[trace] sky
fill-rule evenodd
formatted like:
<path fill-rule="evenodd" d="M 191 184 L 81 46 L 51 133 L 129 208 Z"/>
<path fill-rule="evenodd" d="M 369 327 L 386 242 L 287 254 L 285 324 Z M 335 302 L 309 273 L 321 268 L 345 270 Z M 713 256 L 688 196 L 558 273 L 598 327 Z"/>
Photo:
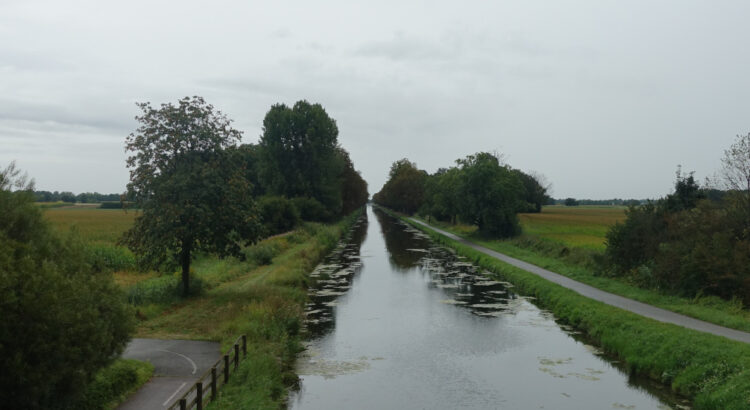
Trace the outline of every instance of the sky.
<path fill-rule="evenodd" d="M 276 103 L 291 105 L 302 99 L 321 104 L 339 126 L 339 140 L 368 184 L 371 195 L 381 189 L 393 161 L 406 157 L 428 172 L 453 165 L 455 160 L 480 151 L 500 152 L 511 167 L 544 174 L 555 198 L 657 198 L 671 192 L 678 164 L 701 180 L 719 171 L 721 157 L 737 135 L 750 133 L 750 36 L 747 31 L 750 2 L 742 1 L 377 1 L 265 1 L 68 1 L 2 0 L 0 4 L 0 168 L 12 161 L 36 180 L 37 190 L 123 192 L 129 176 L 125 163 L 124 138 L 136 129 L 137 102 L 150 101 L 154 106 L 199 94 L 233 120 L 247 144 L 259 141 L 264 114 Z"/>

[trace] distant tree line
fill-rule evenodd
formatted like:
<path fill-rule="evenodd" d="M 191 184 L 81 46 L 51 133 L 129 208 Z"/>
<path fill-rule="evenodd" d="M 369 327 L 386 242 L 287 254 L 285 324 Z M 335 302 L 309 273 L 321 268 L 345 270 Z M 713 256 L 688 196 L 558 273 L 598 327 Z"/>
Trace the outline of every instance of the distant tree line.
<path fill-rule="evenodd" d="M 738 137 L 734 145 L 726 151 L 723 162 L 724 190 L 702 187 L 696 181 L 692 173 L 685 175 L 678 169 L 674 192 L 661 199 L 628 208 L 626 220 L 613 226 L 607 234 L 606 249 L 604 257 L 605 272 L 610 275 L 624 277 L 637 284 L 685 296 L 712 295 L 727 299 L 736 298 L 750 305 L 750 134 Z"/>
<path fill-rule="evenodd" d="M 519 234 L 521 230 L 517 215 L 521 212 L 540 212 L 544 204 L 551 200 L 547 193 L 548 188 L 540 181 L 541 177 L 515 169 L 504 163 L 494 154 L 482 152 L 457 160 L 455 166 L 448 168 L 441 168 L 432 175 L 419 169 L 416 164 L 406 159 L 394 162 L 391 167 L 388 180 L 380 191 L 372 197 L 374 202 L 401 212 L 412 214 L 416 212 L 442 220 L 475 224 L 483 235 L 498 237 L 509 237 Z"/>
<path fill-rule="evenodd" d="M 103 194 L 96 192 L 88 192 L 77 194 L 67 191 L 60 192 L 56 191 L 52 192 L 43 190 L 39 191 L 35 190 L 33 193 L 34 197 L 37 202 L 58 202 L 81 203 L 95 203 L 120 201 L 121 198 L 121 194 L 111 193 L 113 194 Z"/>
<path fill-rule="evenodd" d="M 580 205 L 611 206 L 624 206 L 639 205 L 648 201 L 645 199 L 618 199 L 620 198 L 598 200 L 588 199 L 578 199 L 569 197 L 562 199 L 555 199 L 548 205 L 555 205 L 576 206 Z"/>

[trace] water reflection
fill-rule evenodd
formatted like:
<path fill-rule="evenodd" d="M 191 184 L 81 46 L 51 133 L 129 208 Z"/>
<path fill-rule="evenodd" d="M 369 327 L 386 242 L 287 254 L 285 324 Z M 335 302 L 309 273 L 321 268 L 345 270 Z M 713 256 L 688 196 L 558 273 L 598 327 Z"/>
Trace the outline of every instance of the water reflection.
<path fill-rule="evenodd" d="M 316 283 L 309 290 L 309 301 L 306 306 L 305 312 L 307 317 L 304 327 L 311 338 L 316 338 L 330 331 L 335 327 L 334 314 L 334 309 L 337 304 L 336 299 L 350 288 L 355 275 L 361 271 L 362 265 L 360 254 L 360 248 L 367 235 L 368 224 L 367 213 L 364 214 L 357 220 L 350 231 L 340 240 L 337 246 L 310 275 Z"/>
<path fill-rule="evenodd" d="M 374 209 L 374 214 L 379 224 L 382 235 L 385 241 L 392 269 L 396 271 L 407 272 L 417 265 L 423 255 L 416 252 L 407 251 L 407 249 L 421 248 L 430 246 L 430 240 L 428 236 L 419 231 L 413 230 L 409 231 L 405 230 L 405 224 L 393 223 L 393 219 L 381 210 Z"/>

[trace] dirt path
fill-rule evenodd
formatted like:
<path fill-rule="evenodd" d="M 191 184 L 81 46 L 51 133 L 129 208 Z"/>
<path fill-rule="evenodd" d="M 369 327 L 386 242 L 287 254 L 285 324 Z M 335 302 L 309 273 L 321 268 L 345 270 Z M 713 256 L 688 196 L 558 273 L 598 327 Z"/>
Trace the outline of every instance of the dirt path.
<path fill-rule="evenodd" d="M 147 361 L 153 364 L 155 368 L 154 377 L 117 409 L 121 410 L 163 410 L 169 406 L 197 381 L 200 376 L 220 358 L 220 344 L 212 342 L 180 340 L 134 339 L 129 344 L 122 356 L 126 358 Z"/>
<path fill-rule="evenodd" d="M 750 333 L 724 327 L 673 312 L 597 289 L 590 286 L 537 266 L 484 247 L 445 231 L 413 218 L 408 218 L 412 221 L 427 227 L 455 241 L 514 266 L 539 276 L 552 282 L 574 291 L 586 297 L 662 322 L 669 323 L 691 329 L 709 333 L 745 343 L 750 343 Z"/>

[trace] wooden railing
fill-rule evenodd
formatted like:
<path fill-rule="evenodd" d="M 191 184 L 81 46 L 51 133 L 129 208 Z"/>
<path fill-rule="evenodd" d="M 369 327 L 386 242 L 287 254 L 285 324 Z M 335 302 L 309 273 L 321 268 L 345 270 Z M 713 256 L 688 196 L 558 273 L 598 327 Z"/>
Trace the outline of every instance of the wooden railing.
<path fill-rule="evenodd" d="M 220 359 L 207 371 L 200 377 L 198 381 L 169 407 L 168 410 L 191 410 L 195 408 L 198 410 L 202 410 L 204 405 L 216 399 L 218 388 L 229 382 L 230 374 L 235 373 L 238 368 L 240 360 L 247 356 L 247 340 L 246 335 L 241 335 L 234 343 L 232 355 L 226 354 Z M 240 349 L 242 353 L 240 357 Z"/>

